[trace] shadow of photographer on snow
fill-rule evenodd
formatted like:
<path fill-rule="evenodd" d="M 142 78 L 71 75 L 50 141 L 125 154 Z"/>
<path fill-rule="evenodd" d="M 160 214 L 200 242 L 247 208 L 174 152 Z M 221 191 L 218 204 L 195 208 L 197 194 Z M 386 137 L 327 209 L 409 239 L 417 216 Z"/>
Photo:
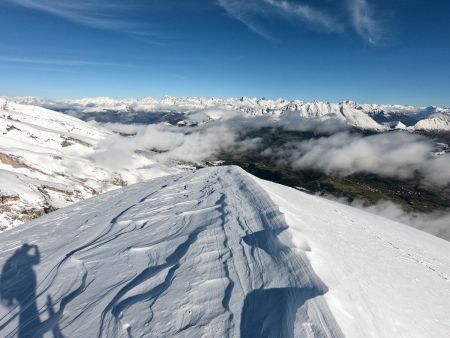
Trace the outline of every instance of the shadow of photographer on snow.
<path fill-rule="evenodd" d="M 51 330 L 55 338 L 63 338 L 57 324 L 58 320 L 54 320 L 58 314 L 54 311 L 51 297 L 47 295 L 47 310 L 50 318 L 41 323 L 40 314 L 37 304 L 37 277 L 33 267 L 39 264 L 41 260 L 40 253 L 38 246 L 25 243 L 7 260 L 2 269 L 0 279 L 0 299 L 2 304 L 14 311 L 19 310 L 5 323 L 0 323 L 0 333 L 9 323 L 9 322 L 18 316 L 19 320 L 17 328 L 7 336 L 16 334 L 18 338 L 41 338 L 44 333 Z M 53 325 L 48 325 L 53 322 L 57 322 Z"/>

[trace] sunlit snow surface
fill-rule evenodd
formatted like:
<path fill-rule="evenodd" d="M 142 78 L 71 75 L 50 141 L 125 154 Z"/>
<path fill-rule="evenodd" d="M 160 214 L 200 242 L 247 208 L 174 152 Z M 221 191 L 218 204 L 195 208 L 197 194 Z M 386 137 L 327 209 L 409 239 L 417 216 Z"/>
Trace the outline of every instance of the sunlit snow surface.
<path fill-rule="evenodd" d="M 168 168 L 153 161 L 142 154 L 133 154 L 126 158 L 117 154 L 107 156 L 102 154 L 100 144 L 114 138 L 110 132 L 70 116 L 43 108 L 14 103 L 0 98 L 0 231 L 19 225 L 44 213 L 128 184 L 176 172 L 176 168 Z M 121 162 L 120 166 L 110 165 Z"/>
<path fill-rule="evenodd" d="M 83 337 L 337 337 L 445 337 L 450 335 L 448 311 L 450 304 L 450 243 L 399 224 L 285 187 L 258 180 L 236 167 L 218 167 L 157 179 L 118 190 L 82 202 L 1 234 L 0 265 L 2 269 L 0 289 L 4 304 L 0 306 L 0 336 L 7 337 L 32 331 L 46 336 Z M 24 242 L 39 248 L 23 247 Z"/>

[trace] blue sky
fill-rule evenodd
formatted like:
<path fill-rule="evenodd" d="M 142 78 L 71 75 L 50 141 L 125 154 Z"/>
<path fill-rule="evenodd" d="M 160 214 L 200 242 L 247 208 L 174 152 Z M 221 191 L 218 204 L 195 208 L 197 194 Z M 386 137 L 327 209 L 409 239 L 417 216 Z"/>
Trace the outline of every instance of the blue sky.
<path fill-rule="evenodd" d="M 337 101 L 349 99 L 360 102 L 405 103 L 420 105 L 450 105 L 450 1 L 440 0 L 169 0 L 1 0 L 0 8 L 0 95 L 27 95 L 54 98 L 72 98 L 89 96 L 136 97 L 173 95 L 177 96 L 258 97 Z"/>

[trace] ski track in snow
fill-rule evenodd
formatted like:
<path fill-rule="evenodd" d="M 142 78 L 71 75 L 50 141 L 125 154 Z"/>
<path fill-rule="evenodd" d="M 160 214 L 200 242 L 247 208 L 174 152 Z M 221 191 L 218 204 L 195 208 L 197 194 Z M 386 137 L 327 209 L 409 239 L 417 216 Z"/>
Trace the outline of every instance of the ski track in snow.
<path fill-rule="evenodd" d="M 328 291 L 327 287 L 317 276 L 303 253 L 292 250 L 278 238 L 287 227 L 284 217 L 265 191 L 248 175 L 237 167 L 208 168 L 197 172 L 157 179 L 79 203 L 75 207 L 63 209 L 16 229 L 1 234 L 0 266 L 4 266 L 5 262 L 22 243 L 37 244 L 41 253 L 41 263 L 34 267 L 38 283 L 36 297 L 40 325 L 34 328 L 40 334 L 46 334 L 57 329 L 66 337 L 290 337 L 298 336 L 337 337 L 343 336 L 323 296 Z M 0 335 L 5 338 L 17 335 L 19 310 L 17 305 L 12 308 L 0 306 Z"/>

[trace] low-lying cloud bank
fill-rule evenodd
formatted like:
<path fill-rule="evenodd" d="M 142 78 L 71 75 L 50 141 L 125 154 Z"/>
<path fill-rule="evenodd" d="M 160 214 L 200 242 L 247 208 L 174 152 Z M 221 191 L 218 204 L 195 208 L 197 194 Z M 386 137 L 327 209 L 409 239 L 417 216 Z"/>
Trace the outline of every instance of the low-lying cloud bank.
<path fill-rule="evenodd" d="M 450 183 L 450 154 L 435 155 L 435 146 L 428 138 L 404 132 L 395 132 L 365 136 L 345 132 L 341 132 L 330 136 L 298 142 L 292 142 L 280 148 L 269 148 L 265 150 L 265 154 L 276 159 L 277 163 L 295 169 L 316 169 L 328 174 L 343 177 L 358 173 L 368 173 L 390 178 L 405 179 L 417 178 L 419 182 L 425 186 L 438 187 L 444 187 Z"/>
<path fill-rule="evenodd" d="M 230 151 L 234 153 L 242 153 L 253 151 L 257 149 L 259 139 L 257 138 L 240 140 L 239 135 L 235 130 L 229 128 L 226 124 L 219 123 L 200 127 L 176 127 L 164 124 L 141 126 L 108 125 L 108 129 L 118 132 L 136 133 L 136 135 L 131 137 L 123 137 L 118 135 L 110 139 L 99 145 L 97 152 L 94 156 L 94 160 L 98 161 L 107 166 L 121 166 L 123 162 L 128 160 L 138 152 L 147 151 L 150 156 L 155 160 L 161 162 L 179 161 L 184 162 L 199 163 L 203 161 L 211 159 L 217 154 Z M 120 162 L 107 163 L 109 158 L 122 158 Z M 119 169 L 115 167 L 111 169 Z"/>
<path fill-rule="evenodd" d="M 284 167 L 289 167 L 296 170 L 307 169 L 319 170 L 329 175 L 343 177 L 359 173 L 375 174 L 383 177 L 401 179 L 416 179 L 419 185 L 430 188 L 442 188 L 450 185 L 450 153 L 436 153 L 436 145 L 427 137 L 400 131 L 371 135 L 364 135 L 352 132 L 340 122 L 331 120 L 322 121 L 310 119 L 288 118 L 277 121 L 265 118 L 251 118 L 234 117 L 226 120 L 213 121 L 194 127 L 180 127 L 162 123 L 154 125 L 140 126 L 113 124 L 106 125 L 109 129 L 123 133 L 137 135 L 126 138 L 118 136 L 101 145 L 99 149 L 100 153 L 111 152 L 112 156 L 119 154 L 124 158 L 131 156 L 138 150 L 156 150 L 154 156 L 161 161 L 173 160 L 188 162 L 202 162 L 222 153 L 237 155 L 250 152 Z M 275 127 L 290 131 L 310 132 L 316 137 L 291 141 L 281 145 L 265 144 L 256 131 L 266 127 Z"/>
<path fill-rule="evenodd" d="M 413 227 L 446 240 L 450 242 L 450 212 L 440 211 L 436 211 L 428 213 L 414 212 L 407 212 L 399 205 L 389 201 L 384 201 L 368 207 L 362 200 L 355 200 L 350 202 L 344 198 L 337 198 L 329 194 L 321 195 L 322 197 L 352 206 L 363 210 Z"/>
<path fill-rule="evenodd" d="M 450 214 L 442 211 L 438 211 L 430 213 L 420 213 L 416 212 L 408 213 L 399 206 L 391 202 L 386 201 L 376 205 L 368 207 L 364 207 L 365 210 L 375 214 L 401 222 L 401 223 L 410 225 L 416 228 L 450 241 Z"/>

